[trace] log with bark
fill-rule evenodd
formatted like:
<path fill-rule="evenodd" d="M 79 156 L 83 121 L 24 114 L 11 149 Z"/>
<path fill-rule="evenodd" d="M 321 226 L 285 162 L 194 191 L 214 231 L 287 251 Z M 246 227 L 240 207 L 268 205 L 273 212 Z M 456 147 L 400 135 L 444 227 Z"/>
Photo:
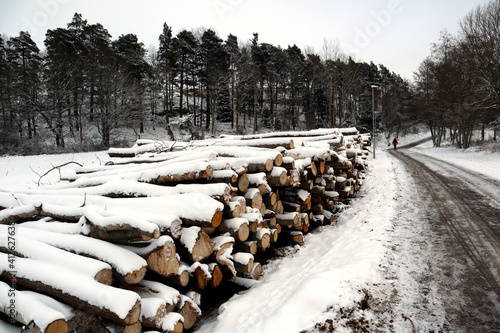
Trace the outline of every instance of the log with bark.
<path fill-rule="evenodd" d="M 18 285 L 23 288 L 45 294 L 65 303 L 70 303 L 80 308 L 108 319 L 119 324 L 129 325 L 137 323 L 140 319 L 141 307 L 140 298 L 136 293 L 98 283 L 91 277 L 65 267 L 44 261 L 15 257 L 17 273 L 15 277 Z M 0 253 L 0 267 L 2 279 L 10 280 L 14 278 L 9 271 L 7 254 Z M 75 283 L 79 287 L 75 289 Z"/>
<path fill-rule="evenodd" d="M 161 236 L 159 239 L 146 243 L 135 243 L 134 246 L 124 246 L 124 248 L 137 254 L 144 258 L 148 264 L 148 269 L 158 274 L 166 277 L 177 274 L 180 266 L 180 262 L 177 254 L 176 247 L 172 238 L 168 236 Z"/>
<path fill-rule="evenodd" d="M 219 225 L 218 230 L 223 233 L 228 233 L 235 239 L 241 242 L 247 241 L 250 232 L 248 219 L 241 217 L 237 217 L 239 218 L 226 219 Z"/>
<path fill-rule="evenodd" d="M 254 257 L 253 255 L 249 253 L 238 252 L 233 254 L 235 268 L 237 272 L 242 274 L 245 273 L 249 273 L 252 271 L 254 264 Z"/>
<path fill-rule="evenodd" d="M 132 252 L 110 243 L 100 240 L 80 235 L 76 235 L 64 234 L 42 230 L 37 230 L 20 226 L 17 231 L 17 237 L 26 237 L 30 239 L 35 239 L 58 248 L 78 254 L 86 256 L 108 263 L 113 269 L 113 273 L 118 279 L 130 284 L 134 284 L 140 282 L 145 276 L 147 269 L 147 262 L 143 258 Z M 1 226 L 0 231 L 7 232 L 7 226 Z"/>
<path fill-rule="evenodd" d="M 110 265 L 98 260 L 82 256 L 59 249 L 58 248 L 28 237 L 20 237 L 14 248 L 8 244 L 9 234 L 0 231 L 0 252 L 6 253 L 10 253 L 18 257 L 35 259 L 38 260 L 43 260 L 73 269 L 91 277 L 96 281 L 107 285 L 111 285 L 113 280 L 112 270 Z"/>
<path fill-rule="evenodd" d="M 214 249 L 214 243 L 210 237 L 199 227 L 193 226 L 195 227 L 183 228 L 182 233 L 178 243 L 181 246 L 178 246 L 184 255 L 184 257 L 189 259 L 192 262 L 198 262 L 202 261 L 207 258 L 213 253 Z"/>
<path fill-rule="evenodd" d="M 27 291 L 22 291 L 16 290 L 4 282 L 0 282 L 0 312 L 4 313 L 10 320 L 14 320 L 24 325 L 28 325 L 31 330 L 35 332 L 58 333 L 65 333 L 69 331 L 68 321 L 73 315 L 71 308 L 53 299 L 47 301 L 48 297 L 44 295 Z M 12 303 L 14 295 L 16 303 Z"/>
<path fill-rule="evenodd" d="M 188 330 L 192 328 L 195 324 L 202 313 L 198 305 L 190 298 L 184 295 L 180 295 L 180 300 L 177 306 L 179 311 L 178 312 L 183 316 L 184 320 L 183 324 L 185 329 Z"/>

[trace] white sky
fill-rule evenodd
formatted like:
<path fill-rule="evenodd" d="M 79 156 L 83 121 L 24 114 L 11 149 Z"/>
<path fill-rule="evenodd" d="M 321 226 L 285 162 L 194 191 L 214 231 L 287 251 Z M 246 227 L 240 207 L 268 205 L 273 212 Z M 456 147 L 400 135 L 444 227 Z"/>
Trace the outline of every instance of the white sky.
<path fill-rule="evenodd" d="M 251 40 L 254 31 L 259 33 L 259 41 L 284 47 L 295 44 L 300 48 L 311 47 L 320 55 L 325 41 L 339 41 L 341 47 L 357 60 L 382 64 L 409 80 L 424 58 L 430 54 L 431 43 L 438 42 L 440 31 L 447 30 L 454 34 L 459 30 L 459 22 L 470 10 L 489 1 L 485 0 L 253 0 L 19 0 L 0 0 L 0 34 L 17 35 L 22 30 L 28 30 L 41 50 L 46 30 L 66 26 L 75 12 L 79 12 L 90 24 L 101 23 L 115 39 L 122 34 L 134 33 L 145 46 L 156 45 L 164 22 L 172 27 L 174 34 L 183 29 L 191 30 L 201 27 L 213 28 L 224 41 L 230 32 L 241 40 Z"/>

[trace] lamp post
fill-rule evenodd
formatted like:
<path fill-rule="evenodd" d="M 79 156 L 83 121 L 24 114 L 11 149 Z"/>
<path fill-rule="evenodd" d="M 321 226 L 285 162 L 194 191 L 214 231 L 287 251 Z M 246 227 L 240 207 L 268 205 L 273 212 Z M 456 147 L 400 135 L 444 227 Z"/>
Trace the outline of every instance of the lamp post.
<path fill-rule="evenodd" d="M 372 84 L 371 86 L 372 90 L 372 109 L 373 127 L 373 157 L 375 160 L 376 156 L 376 131 L 376 122 L 374 96 L 374 89 L 379 88 L 379 86 L 377 85 Z"/>

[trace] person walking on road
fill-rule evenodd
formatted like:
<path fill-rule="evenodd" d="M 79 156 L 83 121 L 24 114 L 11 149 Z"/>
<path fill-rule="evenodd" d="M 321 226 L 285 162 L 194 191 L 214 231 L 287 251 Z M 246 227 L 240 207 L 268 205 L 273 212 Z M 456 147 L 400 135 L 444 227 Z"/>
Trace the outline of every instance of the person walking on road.
<path fill-rule="evenodd" d="M 395 137 L 392 142 L 393 146 L 394 144 L 394 149 L 397 149 L 397 144 L 399 143 L 396 137 Z"/>

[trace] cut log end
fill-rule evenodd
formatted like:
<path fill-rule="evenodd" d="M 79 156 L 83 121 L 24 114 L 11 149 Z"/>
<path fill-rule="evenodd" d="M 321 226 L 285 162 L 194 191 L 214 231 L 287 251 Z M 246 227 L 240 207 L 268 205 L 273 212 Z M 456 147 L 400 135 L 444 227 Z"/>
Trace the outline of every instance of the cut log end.
<path fill-rule="evenodd" d="M 112 270 L 110 269 L 104 269 L 100 271 L 94 276 L 94 279 L 98 282 L 103 284 L 110 285 L 112 284 L 113 278 Z"/>
<path fill-rule="evenodd" d="M 65 319 L 58 319 L 51 323 L 47 326 L 44 332 L 49 333 L 65 333 L 69 332 L 69 326 Z"/>
<path fill-rule="evenodd" d="M 123 277 L 124 281 L 128 284 L 136 284 L 142 281 L 147 271 L 147 266 L 143 266 L 141 269 L 135 271 L 127 274 Z"/>

